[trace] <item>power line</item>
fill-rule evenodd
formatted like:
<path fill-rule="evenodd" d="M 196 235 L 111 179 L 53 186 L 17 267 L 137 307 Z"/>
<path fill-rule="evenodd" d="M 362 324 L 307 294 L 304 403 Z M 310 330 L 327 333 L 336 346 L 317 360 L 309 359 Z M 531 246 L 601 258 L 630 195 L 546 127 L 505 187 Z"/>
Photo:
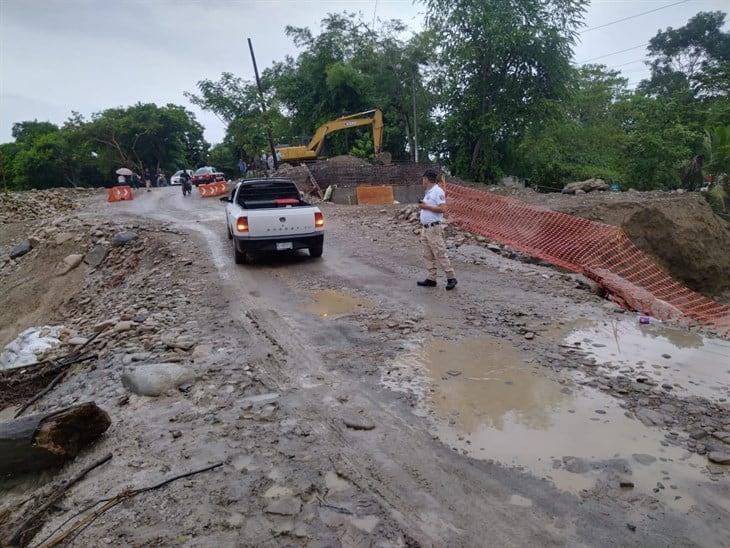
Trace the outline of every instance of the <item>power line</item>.
<path fill-rule="evenodd" d="M 644 43 L 639 45 L 621 50 L 609 53 L 599 56 L 578 62 L 578 64 L 582 64 L 607 57 L 626 52 L 630 51 L 644 47 L 648 45 L 648 43 Z"/>
<path fill-rule="evenodd" d="M 614 68 L 624 66 L 635 63 L 639 62 L 643 62 L 647 59 L 643 58 L 640 58 L 642 59 L 638 59 L 631 61 L 630 61 L 616 65 L 613 65 Z"/>
<path fill-rule="evenodd" d="M 607 27 L 615 24 L 621 22 L 629 20 L 648 14 L 652 13 L 675 6 L 681 4 L 688 2 L 690 0 L 681 0 L 676 2 L 650 10 L 616 20 L 581 31 L 579 34 L 583 34 L 591 31 Z"/>

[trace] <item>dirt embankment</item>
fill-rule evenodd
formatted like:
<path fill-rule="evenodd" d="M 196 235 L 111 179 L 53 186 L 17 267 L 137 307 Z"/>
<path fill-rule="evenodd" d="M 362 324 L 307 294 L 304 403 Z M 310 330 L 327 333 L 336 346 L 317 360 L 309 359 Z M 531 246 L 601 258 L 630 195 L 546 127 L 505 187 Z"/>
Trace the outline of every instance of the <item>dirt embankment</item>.
<path fill-rule="evenodd" d="M 713 213 L 704 198 L 699 193 L 653 192 L 592 193 L 575 196 L 554 193 L 542 194 L 530 190 L 498 189 L 498 193 L 510 195 L 526 202 L 622 228 L 637 246 L 652 256 L 675 277 L 685 282 L 690 288 L 708 295 L 723 298 L 730 292 L 730 224 Z"/>

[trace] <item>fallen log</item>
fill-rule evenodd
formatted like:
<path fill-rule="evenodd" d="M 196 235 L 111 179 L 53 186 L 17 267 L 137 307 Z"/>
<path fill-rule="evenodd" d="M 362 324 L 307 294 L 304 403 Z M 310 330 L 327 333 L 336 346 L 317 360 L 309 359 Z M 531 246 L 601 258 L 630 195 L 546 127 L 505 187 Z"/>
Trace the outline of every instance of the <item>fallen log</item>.
<path fill-rule="evenodd" d="M 87 402 L 57 411 L 33 415 L 10 421 L 0 423 L 0 475 L 9 475 L 61 465 L 66 461 L 75 457 L 81 449 L 95 441 L 107 430 L 111 423 L 109 416 L 93 402 Z"/>

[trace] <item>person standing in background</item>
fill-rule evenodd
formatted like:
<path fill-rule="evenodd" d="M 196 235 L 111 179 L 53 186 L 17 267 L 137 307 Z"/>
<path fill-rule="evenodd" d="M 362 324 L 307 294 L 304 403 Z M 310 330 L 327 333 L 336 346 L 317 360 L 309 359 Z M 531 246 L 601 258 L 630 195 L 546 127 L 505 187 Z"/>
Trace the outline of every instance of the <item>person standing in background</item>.
<path fill-rule="evenodd" d="M 144 173 L 144 179 L 146 188 L 149 193 L 151 190 L 151 179 L 150 172 L 148 168 L 145 168 Z"/>
<path fill-rule="evenodd" d="M 419 201 L 421 229 L 421 240 L 425 262 L 429 277 L 422 281 L 418 281 L 417 285 L 424 287 L 435 287 L 437 282 L 438 265 L 444 271 L 447 279 L 446 290 L 453 290 L 457 284 L 455 273 L 446 252 L 443 221 L 446 208 L 446 199 L 444 191 L 437 183 L 437 173 L 429 168 L 422 176 L 422 183 L 426 189 L 423 200 Z"/>

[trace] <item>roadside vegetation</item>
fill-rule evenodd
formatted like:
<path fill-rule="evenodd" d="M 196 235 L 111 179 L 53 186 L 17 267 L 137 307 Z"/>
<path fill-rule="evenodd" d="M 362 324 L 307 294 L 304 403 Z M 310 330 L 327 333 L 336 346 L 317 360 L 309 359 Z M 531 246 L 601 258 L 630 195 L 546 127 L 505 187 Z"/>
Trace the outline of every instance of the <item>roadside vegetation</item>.
<path fill-rule="evenodd" d="M 540 188 L 562 188 L 564 183 L 596 176 L 635 189 L 698 189 L 707 175 L 719 178 L 730 171 L 730 33 L 725 31 L 725 12 L 700 12 L 681 27 L 661 30 L 648 43 L 645 61 L 651 68 L 651 75 L 632 90 L 622 73 L 599 64 L 575 64 L 571 57 L 583 23 L 586 0 L 519 0 L 509 3 L 492 0 L 425 0 L 426 22 L 423 32 L 413 33 L 400 21 L 378 21 L 374 27 L 357 14 L 331 14 L 323 19 L 318 33 L 306 28 L 287 26 L 286 34 L 299 50 L 263 70 L 262 81 L 268 111 L 263 121 L 255 83 L 226 72 L 216 80 L 202 80 L 186 95 L 193 104 L 215 113 L 228 127 L 223 142 L 210 148 L 194 115 L 182 106 L 143 104 L 105 110 L 86 119 L 75 113 L 61 128 L 47 122 L 25 121 L 14 124 L 14 142 L 0 145 L 0 174 L 6 189 L 103 183 L 119 165 L 172 171 L 184 164 L 193 168 L 208 162 L 233 176 L 240 156 L 249 161 L 267 147 L 265 122 L 271 126 L 275 143 L 300 144 L 322 123 L 342 115 L 378 107 L 385 113 L 384 146 L 396 162 L 416 159 L 416 141 L 420 158 L 439 162 L 463 179 L 490 182 L 513 174 Z M 327 145 L 327 155 L 348 154 L 367 157 L 373 149 L 368 130 L 355 130 L 333 134 Z"/>

